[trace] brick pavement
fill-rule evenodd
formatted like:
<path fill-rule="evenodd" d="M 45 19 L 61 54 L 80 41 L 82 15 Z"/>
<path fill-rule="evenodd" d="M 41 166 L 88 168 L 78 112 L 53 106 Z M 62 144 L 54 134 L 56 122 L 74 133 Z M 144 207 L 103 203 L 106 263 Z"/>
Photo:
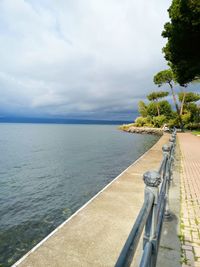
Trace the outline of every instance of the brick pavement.
<path fill-rule="evenodd" d="M 195 136 L 189 133 L 178 133 L 178 139 L 179 143 L 181 152 L 181 213 L 180 234 L 182 257 L 182 267 L 190 266 L 195 267 L 200 267 L 200 137 Z"/>

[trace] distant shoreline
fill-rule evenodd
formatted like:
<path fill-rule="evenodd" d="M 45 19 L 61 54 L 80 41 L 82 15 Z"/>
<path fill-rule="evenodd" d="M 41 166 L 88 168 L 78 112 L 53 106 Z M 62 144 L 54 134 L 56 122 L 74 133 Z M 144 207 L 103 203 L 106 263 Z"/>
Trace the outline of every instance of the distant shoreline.
<path fill-rule="evenodd" d="M 69 119 L 51 118 L 6 118 L 0 117 L 0 123 L 17 123 L 44 124 L 72 124 L 91 125 L 117 125 L 126 124 L 130 123 L 130 121 L 112 120 L 91 120 L 73 119 Z"/>

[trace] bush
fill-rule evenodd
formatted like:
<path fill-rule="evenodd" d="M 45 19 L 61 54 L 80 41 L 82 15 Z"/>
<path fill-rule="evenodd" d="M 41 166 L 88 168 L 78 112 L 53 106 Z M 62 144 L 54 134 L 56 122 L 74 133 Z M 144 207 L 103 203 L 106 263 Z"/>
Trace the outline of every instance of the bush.
<path fill-rule="evenodd" d="M 184 125 L 189 123 L 191 118 L 191 114 L 192 113 L 188 112 L 186 113 L 181 116 L 182 120 L 182 121 Z"/>
<path fill-rule="evenodd" d="M 137 117 L 135 121 L 135 126 L 140 127 L 144 126 L 147 122 L 148 124 L 147 118 L 145 117 Z"/>
<path fill-rule="evenodd" d="M 148 115 L 147 112 L 147 108 L 146 104 L 142 101 L 139 101 L 138 106 L 138 110 L 140 114 L 142 117 L 146 117 Z"/>
<path fill-rule="evenodd" d="M 168 119 L 172 117 L 172 110 L 171 106 L 168 101 L 164 100 L 159 102 L 160 110 L 160 115 L 162 115 L 166 116 L 167 120 Z"/>
<path fill-rule="evenodd" d="M 155 116 L 159 115 L 158 114 L 157 108 L 157 104 L 154 102 L 150 102 L 147 106 L 147 114 L 152 117 Z"/>
<path fill-rule="evenodd" d="M 153 119 L 149 116 L 145 117 L 140 117 L 136 118 L 135 123 L 135 125 L 133 126 L 140 127 L 153 127 L 152 120 Z"/>
<path fill-rule="evenodd" d="M 146 118 L 147 120 L 147 124 L 151 124 L 153 126 L 152 122 L 153 124 L 153 118 L 152 117 L 148 115 Z"/>
<path fill-rule="evenodd" d="M 167 123 L 167 125 L 169 128 L 178 127 L 179 123 L 176 118 L 174 119 L 170 119 Z"/>
<path fill-rule="evenodd" d="M 191 122 L 185 125 L 186 130 L 187 129 L 192 130 L 200 129 L 200 123 L 193 123 Z"/>
<path fill-rule="evenodd" d="M 153 117 L 153 123 L 154 127 L 159 127 L 159 128 L 163 126 L 166 121 L 167 121 L 166 116 L 162 115 L 158 116 Z"/>

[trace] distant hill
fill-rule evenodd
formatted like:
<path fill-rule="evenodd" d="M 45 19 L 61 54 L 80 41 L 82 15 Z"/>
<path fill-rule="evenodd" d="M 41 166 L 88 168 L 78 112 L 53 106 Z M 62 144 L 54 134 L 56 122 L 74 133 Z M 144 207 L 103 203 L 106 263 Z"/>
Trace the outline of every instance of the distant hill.
<path fill-rule="evenodd" d="M 91 120 L 77 119 L 73 119 L 55 118 L 35 118 L 17 117 L 0 117 L 0 123 L 31 123 L 54 124 L 89 124 L 108 125 L 119 125 L 129 123 L 131 123 L 131 121 L 113 120 Z"/>

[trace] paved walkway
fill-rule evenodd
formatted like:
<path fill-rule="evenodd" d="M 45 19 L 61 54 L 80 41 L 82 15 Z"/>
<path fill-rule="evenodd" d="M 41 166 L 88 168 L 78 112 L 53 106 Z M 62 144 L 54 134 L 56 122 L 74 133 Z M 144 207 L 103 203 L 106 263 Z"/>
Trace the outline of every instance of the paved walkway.
<path fill-rule="evenodd" d="M 182 165 L 181 176 L 181 215 L 180 236 L 182 247 L 182 266 L 186 267 L 187 266 L 200 267 L 200 137 L 198 137 L 188 133 L 179 133 L 178 136 L 179 143 L 181 151 L 181 161 Z"/>

